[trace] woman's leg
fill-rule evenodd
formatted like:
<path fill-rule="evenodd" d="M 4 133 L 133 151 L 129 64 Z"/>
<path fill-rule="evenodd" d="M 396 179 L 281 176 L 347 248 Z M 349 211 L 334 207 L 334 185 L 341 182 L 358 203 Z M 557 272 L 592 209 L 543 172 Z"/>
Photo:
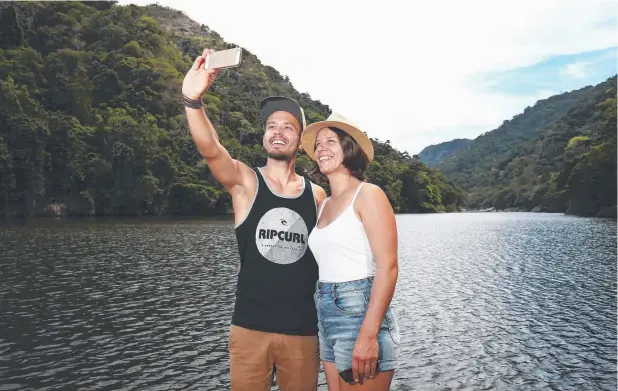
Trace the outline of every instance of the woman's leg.
<path fill-rule="evenodd" d="M 390 387 L 394 373 L 394 370 L 388 370 L 390 371 L 380 372 L 372 379 L 365 379 L 360 383 L 351 384 L 347 383 L 340 378 L 338 391 L 363 391 L 367 390 L 376 391 L 388 391 Z"/>
<path fill-rule="evenodd" d="M 352 385 L 347 383 L 339 376 L 339 371 L 352 368 L 352 357 L 354 346 L 367 311 L 372 284 L 369 279 L 338 283 L 323 283 L 321 292 L 316 295 L 319 317 L 319 336 L 321 356 L 324 366 L 329 391 L 362 390 L 389 390 L 399 353 L 399 331 L 397 323 L 390 307 L 378 331 L 379 359 L 378 375 L 373 379 L 367 379 L 361 384 Z"/>
<path fill-rule="evenodd" d="M 355 281 L 346 283 L 338 284 L 337 292 L 331 304 L 328 320 L 325 325 L 331 332 L 332 343 L 338 369 L 351 369 L 353 352 L 360 329 L 365 317 L 371 292 L 371 283 Z M 365 379 L 357 384 L 346 383 L 341 377 L 338 379 L 339 391 L 354 390 L 373 390 L 378 391 L 389 390 L 399 358 L 400 337 L 398 323 L 391 308 L 389 307 L 378 330 L 378 373 L 374 379 Z"/>
<path fill-rule="evenodd" d="M 335 354 L 330 337 L 330 334 L 324 329 L 323 324 L 324 318 L 328 319 L 331 314 L 327 311 L 328 305 L 332 300 L 331 291 L 324 286 L 326 285 L 319 283 L 314 298 L 316 303 L 318 318 L 318 337 L 320 353 L 320 357 L 323 364 L 327 385 L 328 391 L 339 391 L 338 382 L 338 373 L 335 362 Z"/>
<path fill-rule="evenodd" d="M 337 370 L 336 365 L 334 362 L 323 361 L 323 365 L 326 379 L 327 383 L 328 391 L 340 391 L 339 384 L 338 380 L 340 377 Z"/>

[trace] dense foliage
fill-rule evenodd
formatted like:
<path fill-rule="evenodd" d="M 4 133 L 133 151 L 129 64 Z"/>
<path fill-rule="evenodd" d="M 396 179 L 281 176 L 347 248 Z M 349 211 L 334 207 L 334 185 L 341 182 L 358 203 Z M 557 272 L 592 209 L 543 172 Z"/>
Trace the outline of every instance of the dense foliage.
<path fill-rule="evenodd" d="M 435 165 L 447 159 L 456 153 L 467 148 L 470 144 L 471 140 L 463 138 L 460 138 L 425 147 L 418 155 L 421 162 L 430 166 Z"/>
<path fill-rule="evenodd" d="M 43 214 L 100 215 L 216 214 L 230 212 L 230 197 L 213 178 L 190 137 L 180 97 L 182 78 L 202 48 L 222 49 L 232 46 L 206 26 L 197 24 L 180 12 L 155 5 L 146 7 L 119 6 L 111 2 L 1 2 L 0 12 L 0 214 L 26 216 Z M 327 106 L 294 89 L 288 78 L 260 62 L 256 56 L 245 51 L 241 68 L 221 72 L 214 86 L 204 97 L 207 111 L 223 143 L 234 157 L 252 166 L 264 165 L 266 157 L 261 146 L 261 131 L 258 119 L 258 102 L 267 95 L 287 95 L 297 99 L 305 109 L 309 123 L 327 118 L 330 111 Z M 462 199 L 462 192 L 440 174 L 384 142 L 373 140 L 377 156 L 369 169 L 368 180 L 383 187 L 397 212 L 426 212 L 456 210 Z M 314 164 L 302 153 L 297 161 L 299 174 L 308 171 Z"/>
<path fill-rule="evenodd" d="M 468 148 L 457 153 L 436 166 L 449 178 L 470 191 L 469 208 L 487 208 L 563 212 L 585 216 L 616 216 L 616 75 L 602 83 L 540 101 L 498 128 L 474 139 Z"/>

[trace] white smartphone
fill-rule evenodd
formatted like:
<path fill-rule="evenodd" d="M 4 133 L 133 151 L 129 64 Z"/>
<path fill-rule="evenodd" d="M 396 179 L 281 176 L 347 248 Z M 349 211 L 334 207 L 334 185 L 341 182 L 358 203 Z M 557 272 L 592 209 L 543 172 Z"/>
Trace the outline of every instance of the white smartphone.
<path fill-rule="evenodd" d="M 206 58 L 204 66 L 205 69 L 213 68 L 216 69 L 221 69 L 240 66 L 242 54 L 242 49 L 239 47 L 236 48 L 228 49 L 220 51 L 210 53 Z"/>

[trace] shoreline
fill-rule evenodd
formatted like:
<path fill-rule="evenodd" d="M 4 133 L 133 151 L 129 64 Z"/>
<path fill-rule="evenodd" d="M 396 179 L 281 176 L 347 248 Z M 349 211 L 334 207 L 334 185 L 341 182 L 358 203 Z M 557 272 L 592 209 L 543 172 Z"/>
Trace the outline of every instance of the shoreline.
<path fill-rule="evenodd" d="M 103 222 L 107 220 L 120 221 L 118 220 L 137 221 L 174 221 L 183 220 L 210 221 L 214 222 L 221 221 L 226 222 L 234 219 L 233 213 L 226 213 L 224 214 L 200 215 L 166 214 L 154 215 L 107 214 L 105 215 L 88 215 L 66 214 L 55 215 L 49 214 L 38 214 L 30 216 L 19 215 L 15 214 L 11 215 L 0 215 L 0 222 L 9 222 L 13 221 L 17 222 L 36 221 L 90 221 Z M 506 213 L 518 213 L 562 215 L 587 218 L 611 219 L 616 220 L 616 215 L 611 213 L 607 215 L 600 213 L 588 216 L 569 213 L 565 212 L 534 210 L 528 210 L 512 208 L 502 210 L 493 208 L 473 209 L 469 209 L 463 208 L 457 211 L 415 212 L 396 212 L 395 215 L 428 215 L 461 214 Z"/>

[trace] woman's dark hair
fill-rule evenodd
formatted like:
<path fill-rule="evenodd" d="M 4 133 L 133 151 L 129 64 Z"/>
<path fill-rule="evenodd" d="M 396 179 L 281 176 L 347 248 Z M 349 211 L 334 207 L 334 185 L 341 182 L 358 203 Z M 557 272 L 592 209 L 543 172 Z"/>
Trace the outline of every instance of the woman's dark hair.
<path fill-rule="evenodd" d="M 333 127 L 329 127 L 338 137 L 343 153 L 343 164 L 349 171 L 351 175 L 362 181 L 363 180 L 369 164 L 369 161 L 367 156 L 357 143 L 349 134 L 338 128 Z M 314 163 L 314 168 L 309 173 L 310 178 L 317 182 L 326 183 L 327 179 L 325 175 L 321 173 L 316 161 Z"/>

